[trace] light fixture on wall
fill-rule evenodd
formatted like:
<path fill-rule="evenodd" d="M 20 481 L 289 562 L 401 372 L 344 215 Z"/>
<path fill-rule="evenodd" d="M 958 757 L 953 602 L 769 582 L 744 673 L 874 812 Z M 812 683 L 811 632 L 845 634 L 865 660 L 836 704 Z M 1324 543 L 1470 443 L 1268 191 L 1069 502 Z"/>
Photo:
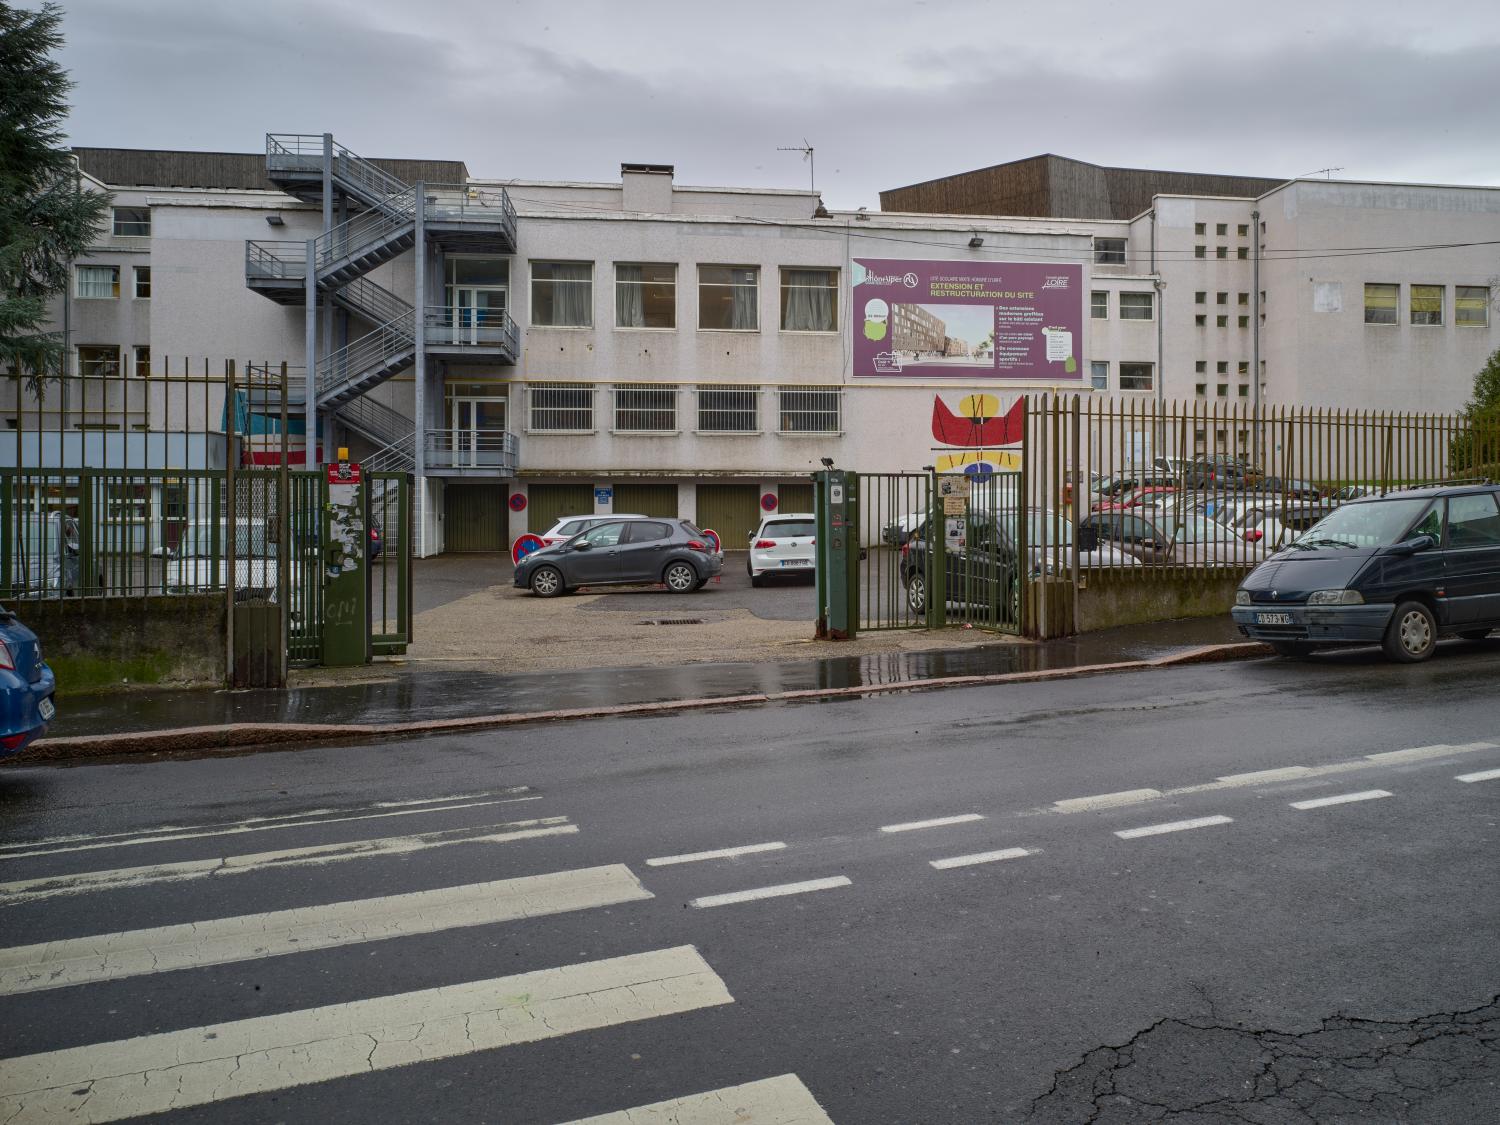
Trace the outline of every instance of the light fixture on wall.
<path fill-rule="evenodd" d="M 284 226 L 284 219 L 279 214 L 265 215 L 265 220 L 269 226 L 276 227 L 280 227 Z"/>
<path fill-rule="evenodd" d="M 984 239 L 976 233 L 970 239 L 968 243 L 969 248 L 976 249 L 983 247 L 984 243 Z"/>

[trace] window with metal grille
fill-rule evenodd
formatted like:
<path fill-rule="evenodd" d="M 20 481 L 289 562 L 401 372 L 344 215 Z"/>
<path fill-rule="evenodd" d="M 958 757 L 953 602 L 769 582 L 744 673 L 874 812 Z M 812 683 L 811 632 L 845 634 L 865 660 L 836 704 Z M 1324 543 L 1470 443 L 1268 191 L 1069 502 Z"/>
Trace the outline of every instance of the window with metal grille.
<path fill-rule="evenodd" d="M 700 385 L 697 389 L 697 431 L 705 433 L 753 433 L 759 431 L 758 408 L 760 387 Z"/>
<path fill-rule="evenodd" d="M 841 399 L 839 389 L 813 386 L 780 387 L 778 394 L 779 432 L 792 434 L 803 433 L 835 433 L 841 431 Z"/>
<path fill-rule="evenodd" d="M 594 385 L 590 383 L 578 384 L 539 383 L 529 385 L 529 429 L 534 432 L 565 432 L 592 431 L 594 427 Z"/>
<path fill-rule="evenodd" d="M 676 387 L 653 384 L 619 384 L 614 387 L 614 430 L 619 431 L 648 432 L 676 431 L 677 427 L 676 416 Z"/>
<path fill-rule="evenodd" d="M 1094 261 L 1099 264 L 1126 264 L 1126 239 L 1120 238 L 1107 238 L 1095 237 L 1093 241 Z"/>
<path fill-rule="evenodd" d="M 112 234 L 118 236 L 129 236 L 146 237 L 151 235 L 151 215 L 149 207 L 114 207 L 113 212 Z"/>

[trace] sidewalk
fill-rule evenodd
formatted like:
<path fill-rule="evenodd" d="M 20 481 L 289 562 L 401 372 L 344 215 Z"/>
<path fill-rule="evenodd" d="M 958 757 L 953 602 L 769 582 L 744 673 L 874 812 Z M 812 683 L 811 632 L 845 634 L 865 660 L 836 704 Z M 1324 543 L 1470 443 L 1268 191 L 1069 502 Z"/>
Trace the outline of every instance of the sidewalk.
<path fill-rule="evenodd" d="M 119 733 L 248 724 L 390 725 L 620 706 L 896 684 L 945 678 L 1059 670 L 1157 659 L 1210 646 L 1242 642 L 1227 616 L 1137 626 L 1039 644 L 1009 642 L 954 649 L 825 658 L 801 662 L 696 664 L 673 666 L 599 668 L 560 673 L 500 674 L 453 667 L 434 662 L 377 664 L 355 671 L 356 681 L 275 691 L 202 691 L 141 689 L 127 693 L 69 697 L 49 732 L 49 739 L 69 739 Z"/>

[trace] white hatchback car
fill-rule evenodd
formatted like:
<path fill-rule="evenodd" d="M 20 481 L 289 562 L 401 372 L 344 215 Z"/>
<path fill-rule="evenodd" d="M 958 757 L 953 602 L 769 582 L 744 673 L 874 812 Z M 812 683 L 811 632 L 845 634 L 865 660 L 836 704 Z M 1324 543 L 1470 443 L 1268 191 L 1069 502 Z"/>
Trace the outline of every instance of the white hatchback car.
<path fill-rule="evenodd" d="M 764 517 L 757 531 L 750 536 L 750 547 L 747 559 L 747 570 L 753 586 L 763 586 L 767 575 L 774 573 L 814 573 L 816 517 L 811 513 L 781 513 Z"/>
<path fill-rule="evenodd" d="M 565 541 L 601 523 L 624 519 L 646 519 L 644 515 L 621 513 L 619 514 L 584 516 L 570 516 L 561 518 L 547 531 L 540 536 L 545 546 L 552 546 Z"/>

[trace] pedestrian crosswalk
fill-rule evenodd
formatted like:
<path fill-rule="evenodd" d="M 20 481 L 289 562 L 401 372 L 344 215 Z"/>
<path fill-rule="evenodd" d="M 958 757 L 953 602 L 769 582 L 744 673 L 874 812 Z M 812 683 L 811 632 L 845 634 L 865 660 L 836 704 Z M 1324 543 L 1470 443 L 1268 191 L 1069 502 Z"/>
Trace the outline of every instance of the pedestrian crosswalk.
<path fill-rule="evenodd" d="M 438 828 L 419 818 L 412 833 L 193 859 L 170 858 L 182 841 L 218 841 L 279 828 L 320 829 L 382 818 L 388 813 L 474 816 L 472 810 L 520 795 L 511 791 L 351 810 L 325 809 L 262 820 L 158 828 L 110 837 L 62 837 L 0 847 L 0 905 L 7 935 L 25 934 L 26 920 L 46 919 L 60 896 L 85 896 L 66 917 L 97 917 L 88 907 L 98 895 L 112 902 L 148 900 L 154 887 L 242 872 L 300 872 L 303 902 L 309 886 L 338 886 L 338 868 L 320 875 L 328 865 L 367 861 L 399 882 L 399 861 L 438 847 L 535 842 L 521 860 L 511 847 L 482 853 L 510 864 L 505 878 L 226 916 L 163 920 L 165 924 L 106 933 L 100 927 L 0 949 L 0 1004 L 15 1005 L 62 990 L 85 1004 L 93 988 L 109 986 L 112 1004 L 128 989 L 151 983 L 154 1019 L 203 972 L 250 962 L 257 980 L 286 980 L 279 994 L 295 996 L 297 955 L 350 956 L 359 948 L 421 937 L 429 942 L 478 927 L 501 927 L 492 947 L 505 949 L 504 936 L 563 914 L 630 907 L 654 898 L 627 864 L 550 868 L 546 856 L 581 829 L 566 816 Z M 545 945 L 531 956 L 546 967 L 469 979 L 456 961 L 452 979 L 427 987 L 369 995 L 370 981 L 386 982 L 359 967 L 334 987 L 346 989 L 338 1001 L 274 1012 L 234 1010 L 219 1022 L 202 1022 L 215 1011 L 183 1003 L 195 1016 L 173 1027 L 169 1013 L 145 1034 L 90 1042 L 86 1025 L 0 1060 L 0 1123 L 103 1122 L 144 1117 L 278 1091 L 277 1119 L 297 1120 L 295 1090 L 320 1084 L 652 1021 L 669 1040 L 671 1019 L 735 1004 L 729 987 L 695 945 L 648 946 L 612 956 L 573 957 Z M 752 1122 L 762 1125 L 828 1125 L 830 1120 L 796 1074 L 771 1074 L 762 1080 L 696 1084 L 659 1103 L 611 1108 L 588 1122 L 628 1125 Z M 96 864 L 145 844 L 168 861 L 115 868 Z M 55 871 L 69 861 L 95 861 L 93 870 Z M 45 864 L 49 874 L 27 874 L 28 862 Z"/>

